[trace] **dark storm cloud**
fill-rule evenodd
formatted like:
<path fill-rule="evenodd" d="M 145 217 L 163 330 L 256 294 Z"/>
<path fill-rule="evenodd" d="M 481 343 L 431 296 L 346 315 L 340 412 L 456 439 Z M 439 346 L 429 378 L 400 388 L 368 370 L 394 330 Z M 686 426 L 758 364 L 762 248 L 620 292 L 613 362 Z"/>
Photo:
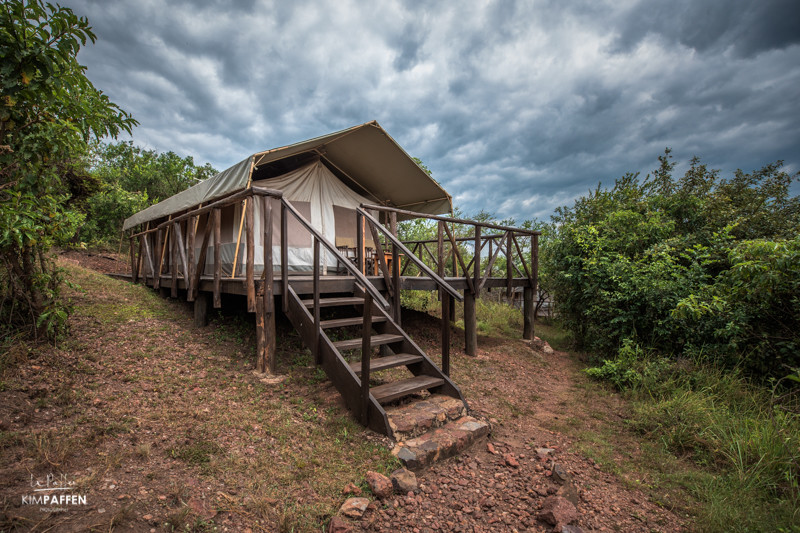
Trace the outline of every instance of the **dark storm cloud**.
<path fill-rule="evenodd" d="M 608 183 L 628 171 L 648 171 L 657 165 L 656 157 L 669 145 L 683 162 L 698 154 L 713 168 L 753 170 L 782 157 L 792 170 L 800 170 L 800 128 L 796 120 L 800 98 L 800 46 L 793 22 L 800 19 L 797 1 L 731 1 L 617 2 L 501 1 L 452 3 L 325 1 L 315 2 L 218 1 L 188 2 L 67 0 L 67 4 L 90 19 L 99 40 L 79 55 L 94 83 L 141 122 L 133 140 L 162 151 L 172 150 L 224 168 L 255 152 L 377 119 L 410 154 L 421 158 L 468 214 L 482 209 L 519 220 L 547 215 L 600 182 Z"/>
<path fill-rule="evenodd" d="M 668 2 L 645 2 L 637 4 L 622 20 L 622 31 L 616 44 L 623 49 L 630 49 L 638 44 L 646 35 L 658 35 L 670 43 L 678 43 L 701 52 L 720 52 L 731 46 L 741 56 L 750 56 L 773 49 L 780 49 L 800 43 L 800 32 L 796 23 L 800 18 L 800 4 L 795 0 L 731 0 L 715 2 L 699 2 L 695 0 L 681 0 Z"/>

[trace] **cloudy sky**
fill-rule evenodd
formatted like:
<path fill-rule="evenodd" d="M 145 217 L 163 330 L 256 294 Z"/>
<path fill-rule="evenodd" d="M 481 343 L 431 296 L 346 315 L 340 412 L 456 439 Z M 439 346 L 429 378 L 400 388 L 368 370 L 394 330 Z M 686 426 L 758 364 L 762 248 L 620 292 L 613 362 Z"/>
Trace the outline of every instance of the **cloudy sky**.
<path fill-rule="evenodd" d="M 320 0 L 316 1 L 220 0 L 65 0 L 61 3 L 88 17 L 99 40 L 78 55 L 93 83 L 141 122 L 132 139 L 141 146 L 188 155 L 223 170 L 254 152 L 299 141 L 376 119 L 411 155 L 421 158 L 467 214 L 483 208 L 501 217 L 548 218 L 552 211 L 602 182 L 608 184 L 627 171 L 652 171 L 665 147 L 671 147 L 682 168 L 693 154 L 728 175 L 737 168 L 750 171 L 781 158 L 792 173 L 800 170 L 800 2 L 796 0 L 624 0 L 462 1 L 456 2 Z"/>

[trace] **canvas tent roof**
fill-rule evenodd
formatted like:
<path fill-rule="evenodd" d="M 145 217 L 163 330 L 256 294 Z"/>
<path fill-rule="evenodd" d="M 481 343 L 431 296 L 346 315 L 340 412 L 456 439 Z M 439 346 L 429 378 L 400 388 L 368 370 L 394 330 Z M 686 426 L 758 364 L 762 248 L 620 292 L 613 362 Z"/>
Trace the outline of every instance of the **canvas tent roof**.
<path fill-rule="evenodd" d="M 429 214 L 443 214 L 452 211 L 451 196 L 423 171 L 414 161 L 385 131 L 375 120 L 361 125 L 291 145 L 253 154 L 239 163 L 192 187 L 143 210 L 126 219 L 123 226 L 125 230 L 146 222 L 180 212 L 203 203 L 207 203 L 247 187 L 254 171 L 270 163 L 305 153 L 315 153 L 332 165 L 337 171 L 364 191 L 364 196 L 370 197 L 377 203 Z"/>

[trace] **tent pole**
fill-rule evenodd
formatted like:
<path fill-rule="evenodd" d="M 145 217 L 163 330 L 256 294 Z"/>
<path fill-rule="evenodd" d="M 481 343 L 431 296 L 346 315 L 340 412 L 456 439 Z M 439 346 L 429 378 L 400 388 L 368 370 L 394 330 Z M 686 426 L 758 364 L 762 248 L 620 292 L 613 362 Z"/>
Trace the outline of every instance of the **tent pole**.
<path fill-rule="evenodd" d="M 236 268 L 237 270 L 238 256 L 239 251 L 242 233 L 243 226 L 245 218 L 245 214 L 247 206 L 248 198 L 245 198 L 242 208 L 242 212 L 241 214 L 235 251 L 235 253 L 233 261 L 231 279 L 235 278 Z"/>

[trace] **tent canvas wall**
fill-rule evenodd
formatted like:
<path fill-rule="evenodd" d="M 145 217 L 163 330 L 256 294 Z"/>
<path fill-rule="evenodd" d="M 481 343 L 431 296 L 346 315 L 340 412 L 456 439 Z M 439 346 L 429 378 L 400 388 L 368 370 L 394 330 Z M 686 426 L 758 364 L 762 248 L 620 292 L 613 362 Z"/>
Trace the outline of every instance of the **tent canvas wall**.
<path fill-rule="evenodd" d="M 299 212 L 330 241 L 337 246 L 355 246 L 355 207 L 362 203 L 385 205 L 430 214 L 442 214 L 452 211 L 452 199 L 376 122 L 371 122 L 291 145 L 257 153 L 211 178 L 143 210 L 126 219 L 123 226 L 124 230 L 160 223 L 189 210 L 223 198 L 253 184 L 282 190 Z M 242 216 L 242 204 L 221 209 L 222 220 L 221 261 L 223 269 L 230 275 L 236 257 L 236 273 L 240 272 L 246 256 L 244 239 L 240 242 L 238 256 L 236 250 Z M 305 271 L 311 268 L 311 239 L 306 230 L 290 216 L 289 229 L 289 268 L 293 271 Z M 278 268 L 280 259 L 279 231 L 274 231 L 273 252 L 274 263 Z M 256 232 L 255 258 L 259 270 L 263 249 L 260 234 Z M 204 275 L 213 272 L 213 246 L 209 246 Z M 335 257 L 324 253 L 322 263 L 329 270 L 336 267 Z M 277 200 L 273 205 L 274 224 L 279 224 L 279 208 Z M 197 243 L 202 242 L 204 219 L 198 223 Z M 255 214 L 259 229 L 260 207 Z M 372 244 L 367 234 L 368 245 Z"/>
<path fill-rule="evenodd" d="M 278 177 L 252 182 L 252 185 L 281 191 L 301 215 L 320 231 L 327 240 L 338 247 L 354 248 L 356 241 L 356 208 L 369 200 L 350 189 L 318 160 Z M 235 256 L 237 264 L 237 272 L 242 273 L 244 268 L 244 259 L 247 255 L 245 238 L 238 240 L 243 204 L 239 203 L 222 210 L 220 255 L 223 274 L 231 275 Z M 311 235 L 295 218 L 289 215 L 288 224 L 288 255 L 290 272 L 310 271 L 313 263 L 313 255 Z M 276 270 L 280 268 L 280 201 L 271 198 L 273 214 L 273 265 Z M 256 273 L 263 272 L 263 234 L 256 230 L 254 252 Z M 327 271 L 342 270 L 334 255 L 321 253 L 321 266 Z M 213 244 L 208 247 L 204 274 L 212 276 L 214 253 Z M 198 225 L 195 252 L 199 255 L 206 225 L 202 222 Z M 255 228 L 261 228 L 262 218 L 261 203 L 257 202 L 254 206 Z M 366 247 L 375 247 L 371 238 L 365 238 Z M 238 257 L 236 250 L 237 239 L 239 243 Z"/>

